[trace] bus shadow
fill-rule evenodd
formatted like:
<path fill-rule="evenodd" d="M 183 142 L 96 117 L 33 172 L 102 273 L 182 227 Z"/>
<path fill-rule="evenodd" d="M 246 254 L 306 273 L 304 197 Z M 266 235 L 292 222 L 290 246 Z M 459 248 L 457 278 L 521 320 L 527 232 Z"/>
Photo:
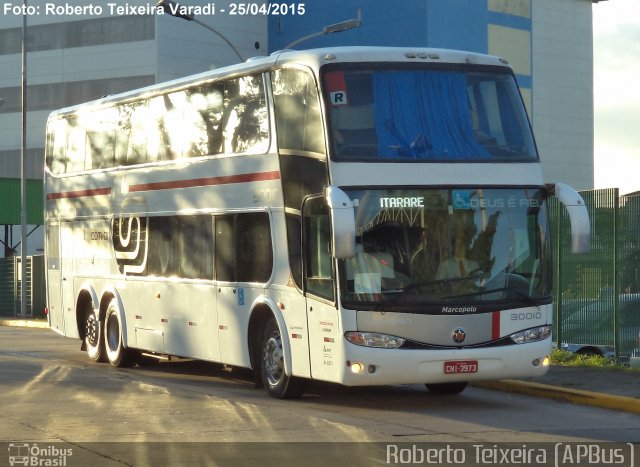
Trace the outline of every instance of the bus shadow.
<path fill-rule="evenodd" d="M 169 360 L 149 361 L 141 364 L 137 364 L 130 370 L 150 375 L 155 374 L 159 376 L 170 375 L 178 379 L 195 383 L 202 382 L 209 384 L 213 383 L 216 378 L 223 382 L 227 381 L 246 384 L 254 386 L 254 374 L 252 370 L 244 368 L 234 367 L 218 363 L 192 359 L 173 357 Z"/>
<path fill-rule="evenodd" d="M 295 403 L 299 402 L 317 405 L 354 407 L 366 409 L 415 411 L 417 408 L 424 409 L 429 406 L 438 407 L 445 403 L 449 405 L 454 403 L 458 407 L 495 407 L 495 402 L 485 403 L 476 397 L 469 397 L 474 389 L 468 389 L 460 395 L 444 395 L 429 393 L 424 385 L 362 386 L 349 387 L 338 384 L 314 380 L 307 380 L 303 398 L 286 402 Z M 272 400 L 263 389 L 256 389 L 254 370 L 204 361 L 178 358 L 170 361 L 161 361 L 154 364 L 141 366 L 133 369 L 149 374 L 164 375 L 172 375 L 183 381 L 187 380 L 191 382 L 219 387 L 232 383 L 243 385 L 248 389 L 255 389 L 258 396 L 262 394 L 268 400 Z"/>

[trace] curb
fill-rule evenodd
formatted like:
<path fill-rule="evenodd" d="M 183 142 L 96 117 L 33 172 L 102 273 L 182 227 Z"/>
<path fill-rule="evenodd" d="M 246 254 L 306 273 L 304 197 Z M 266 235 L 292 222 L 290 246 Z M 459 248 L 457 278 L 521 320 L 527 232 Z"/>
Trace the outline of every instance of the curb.
<path fill-rule="evenodd" d="M 567 388 L 538 383 L 513 380 L 503 380 L 499 381 L 491 381 L 472 383 L 476 387 L 484 388 L 540 397 L 542 397 L 579 404 L 640 414 L 640 399 L 624 396 L 614 395 L 590 391 Z"/>
<path fill-rule="evenodd" d="M 15 327 L 22 327 L 33 328 L 48 329 L 50 328 L 47 320 L 43 320 L 23 319 L 10 318 L 4 319 L 0 318 L 0 326 Z"/>

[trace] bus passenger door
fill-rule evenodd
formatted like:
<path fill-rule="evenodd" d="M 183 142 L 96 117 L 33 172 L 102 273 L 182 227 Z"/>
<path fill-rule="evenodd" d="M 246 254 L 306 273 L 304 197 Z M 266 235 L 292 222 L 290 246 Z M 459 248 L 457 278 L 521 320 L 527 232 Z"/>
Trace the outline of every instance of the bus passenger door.
<path fill-rule="evenodd" d="M 65 335 L 71 336 L 76 333 L 74 326 L 76 326 L 75 306 L 74 285 L 75 268 L 74 233 L 74 224 L 71 222 L 62 222 L 60 230 L 60 248 L 61 296 L 61 302 L 65 325 Z"/>
<path fill-rule="evenodd" d="M 50 327 L 55 331 L 64 335 L 64 319 L 62 303 L 62 299 L 60 257 L 60 224 L 56 222 L 47 225 L 46 234 L 46 258 L 47 278 L 46 282 L 47 292 L 47 305 L 49 313 Z"/>
<path fill-rule="evenodd" d="M 306 199 L 303 209 L 303 226 L 304 290 L 306 301 L 309 335 L 309 350 L 311 362 L 311 378 L 329 381 L 338 381 L 341 373 L 341 361 L 340 356 L 336 354 L 341 338 L 340 323 L 335 296 L 335 277 L 331 252 L 330 219 L 329 212 L 323 196 Z"/>
<path fill-rule="evenodd" d="M 74 260 L 73 237 L 73 222 L 63 222 L 58 225 L 53 224 L 49 229 L 47 241 L 47 288 L 51 326 L 55 331 L 68 336 L 73 336 L 77 334 L 75 327 L 75 299 L 73 291 Z"/>

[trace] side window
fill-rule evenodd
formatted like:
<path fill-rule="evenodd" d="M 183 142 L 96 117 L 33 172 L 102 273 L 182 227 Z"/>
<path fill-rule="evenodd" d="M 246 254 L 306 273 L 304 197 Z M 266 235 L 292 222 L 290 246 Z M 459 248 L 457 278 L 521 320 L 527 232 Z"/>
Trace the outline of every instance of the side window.
<path fill-rule="evenodd" d="M 164 96 L 157 96 L 148 100 L 147 105 L 147 115 L 143 123 L 143 130 L 146 134 L 146 150 L 148 162 L 153 162 L 172 159 L 173 155 L 168 151 L 168 141 L 166 128 L 164 124 L 164 118 L 166 114 L 165 101 Z"/>
<path fill-rule="evenodd" d="M 217 154 L 221 152 L 220 120 L 222 115 L 224 86 L 218 83 L 208 84 L 169 94 L 162 97 L 165 110 L 162 131 L 165 136 L 165 144 L 169 145 L 173 158 L 192 157 Z"/>
<path fill-rule="evenodd" d="M 53 173 L 74 172 L 225 153 L 258 154 L 266 153 L 269 148 L 269 124 L 264 85 L 263 74 L 258 74 L 204 84 L 146 99 L 121 103 L 109 108 L 89 110 L 79 123 L 77 116 L 50 120 L 48 130 L 47 165 Z"/>
<path fill-rule="evenodd" d="M 148 258 L 147 262 L 149 275 L 166 277 L 177 276 L 179 270 L 178 223 L 175 217 L 153 217 L 149 219 L 149 243 Z"/>
<path fill-rule="evenodd" d="M 290 268 L 292 277 L 297 286 L 302 290 L 302 236 L 300 215 L 286 214 L 287 237 L 288 245 L 288 251 Z"/>
<path fill-rule="evenodd" d="M 269 216 L 265 213 L 248 213 L 237 215 L 236 223 L 237 235 L 237 276 L 236 280 L 240 282 L 257 282 L 264 283 L 268 281 L 271 276 L 273 265 L 273 257 Z"/>
<path fill-rule="evenodd" d="M 54 120 L 50 120 L 47 129 L 48 134 L 47 151 L 47 156 L 46 163 L 53 174 L 65 174 L 67 162 L 66 158 L 67 134 L 68 125 L 66 118 L 58 118 Z"/>
<path fill-rule="evenodd" d="M 117 116 L 115 132 L 116 132 L 114 152 L 114 166 L 122 166 L 127 164 L 127 158 L 129 147 L 129 142 L 131 130 L 131 125 L 130 120 L 132 112 L 132 104 L 122 104 L 117 107 Z"/>
<path fill-rule="evenodd" d="M 278 135 L 278 148 L 325 154 L 325 149 L 324 135 L 318 93 L 315 80 L 310 71 L 291 68 L 276 69 L 272 74 L 272 82 L 276 121 L 276 128 Z"/>
<path fill-rule="evenodd" d="M 234 282 L 235 278 L 235 252 L 236 248 L 235 225 L 235 215 L 223 215 L 215 217 L 215 278 L 220 281 Z"/>
<path fill-rule="evenodd" d="M 165 115 L 160 134 L 166 134 L 165 140 L 169 144 L 174 157 L 192 157 L 225 153 L 242 153 L 259 154 L 267 152 L 269 143 L 268 124 L 268 115 L 262 75 L 236 78 L 202 85 L 163 96 L 164 101 Z"/>
<path fill-rule="evenodd" d="M 330 248 L 331 241 L 330 220 L 329 210 L 325 203 L 324 197 L 308 198 L 303 207 L 303 229 L 305 281 L 306 291 L 330 300 L 334 300 L 333 263 Z"/>
<path fill-rule="evenodd" d="M 149 247 L 147 265 L 147 273 L 151 275 L 165 277 L 175 276 L 190 279 L 213 279 L 213 230 L 212 217 L 208 215 L 199 215 L 197 216 L 156 217 L 149 218 Z"/>
<path fill-rule="evenodd" d="M 78 172 L 84 170 L 85 154 L 87 144 L 85 128 L 81 126 L 76 118 L 71 118 L 69 121 L 68 136 L 66 153 L 68 157 L 66 171 L 68 173 Z"/>
<path fill-rule="evenodd" d="M 188 216 L 180 217 L 179 255 L 180 261 L 180 276 L 184 278 L 193 279 L 211 279 L 213 275 L 213 224 L 212 217 L 208 215 L 200 215 L 198 216 Z"/>
<path fill-rule="evenodd" d="M 131 113 L 129 117 L 129 122 L 130 126 L 129 131 L 128 148 L 126 160 L 126 165 L 134 165 L 147 162 L 147 154 L 148 134 L 147 129 L 149 118 L 148 110 L 146 101 L 131 103 L 129 109 Z"/>
<path fill-rule="evenodd" d="M 238 282 L 267 282 L 271 276 L 273 265 L 273 256 L 269 216 L 265 213 L 242 213 L 216 216 L 216 249 L 215 253 L 216 269 L 216 279 L 221 281 Z"/>
<path fill-rule="evenodd" d="M 85 163 L 85 169 L 100 169 L 113 167 L 115 163 L 115 146 L 118 110 L 114 107 L 97 110 L 87 126 L 87 136 L 88 142 L 87 155 Z"/>
<path fill-rule="evenodd" d="M 266 102 L 263 85 L 262 75 L 243 77 L 225 82 L 225 108 L 221 123 L 222 127 L 225 153 L 238 153 L 261 154 L 267 152 L 269 143 L 268 134 L 268 123 Z"/>

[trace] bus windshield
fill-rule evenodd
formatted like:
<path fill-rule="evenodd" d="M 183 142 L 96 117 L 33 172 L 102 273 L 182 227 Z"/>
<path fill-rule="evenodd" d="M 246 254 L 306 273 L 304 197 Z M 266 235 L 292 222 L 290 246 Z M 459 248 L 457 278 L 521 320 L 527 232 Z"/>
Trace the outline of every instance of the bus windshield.
<path fill-rule="evenodd" d="M 388 64 L 383 67 L 361 69 L 361 68 L 333 66 L 324 72 L 324 90 L 328 108 L 333 158 L 338 161 L 360 161 L 369 160 L 393 162 L 414 160 L 439 162 L 456 161 L 493 162 L 497 161 L 532 162 L 538 159 L 530 128 L 514 76 L 500 68 L 469 68 L 458 66 L 452 69 L 434 68 L 394 68 Z"/>
<path fill-rule="evenodd" d="M 452 189 L 400 189 L 352 190 L 348 192 L 356 207 L 356 256 L 340 262 L 342 278 L 342 298 L 344 305 L 362 308 L 391 305 L 421 305 L 415 309 L 428 311 L 429 304 L 442 311 L 448 305 L 466 304 L 499 306 L 503 304 L 513 307 L 550 303 L 551 271 L 545 191 L 538 188 L 456 188 Z"/>

